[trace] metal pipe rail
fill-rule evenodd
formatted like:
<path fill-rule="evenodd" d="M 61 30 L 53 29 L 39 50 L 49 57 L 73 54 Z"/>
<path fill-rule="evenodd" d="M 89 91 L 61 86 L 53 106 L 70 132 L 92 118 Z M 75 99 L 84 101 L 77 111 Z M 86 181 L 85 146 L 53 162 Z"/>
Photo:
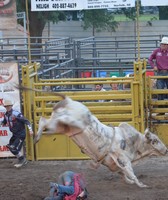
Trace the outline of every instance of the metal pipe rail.
<path fill-rule="evenodd" d="M 69 76 L 74 77 L 81 76 L 81 70 L 92 70 L 95 74 L 95 70 L 107 70 L 107 73 L 109 70 L 122 69 L 133 69 L 133 62 L 138 59 L 137 44 L 136 46 L 137 39 L 135 36 L 129 37 L 119 36 L 117 37 L 106 37 L 108 38 L 92 37 L 76 39 L 67 37 L 61 38 L 39 38 L 31 37 L 33 43 L 30 44 L 36 48 L 30 50 L 33 57 L 32 62 L 41 62 L 41 67 L 39 75 L 42 75 L 42 71 L 47 78 L 54 78 L 59 77 L 61 73 L 66 73 L 68 78 L 68 73 L 61 70 L 72 70 L 72 73 L 69 73 Z M 23 63 L 27 63 L 29 58 L 28 57 L 28 51 L 27 47 L 28 43 L 24 41 L 27 38 L 3 38 L 3 40 L 0 44 L 0 58 L 2 62 L 9 60 L 17 60 L 19 66 Z M 158 35 L 151 36 L 151 37 L 146 36 L 142 36 L 140 41 L 141 45 L 141 55 L 143 58 L 147 58 L 149 54 L 153 49 L 159 45 L 160 40 L 162 36 Z M 37 43 L 38 39 L 42 39 L 41 44 Z M 65 61 L 65 65 L 59 65 L 59 63 L 64 63 Z M 55 65 L 49 65 L 53 63 Z"/>

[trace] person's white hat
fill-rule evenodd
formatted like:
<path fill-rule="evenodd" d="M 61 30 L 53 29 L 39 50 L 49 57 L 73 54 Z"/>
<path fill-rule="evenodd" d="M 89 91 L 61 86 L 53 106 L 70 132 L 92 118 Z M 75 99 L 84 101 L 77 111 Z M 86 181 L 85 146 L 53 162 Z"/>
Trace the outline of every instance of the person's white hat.
<path fill-rule="evenodd" d="M 13 103 L 9 100 L 4 100 L 3 102 L 3 106 L 13 106 Z"/>
<path fill-rule="evenodd" d="M 161 42 L 159 43 L 164 44 L 168 44 L 168 37 L 163 37 Z"/>

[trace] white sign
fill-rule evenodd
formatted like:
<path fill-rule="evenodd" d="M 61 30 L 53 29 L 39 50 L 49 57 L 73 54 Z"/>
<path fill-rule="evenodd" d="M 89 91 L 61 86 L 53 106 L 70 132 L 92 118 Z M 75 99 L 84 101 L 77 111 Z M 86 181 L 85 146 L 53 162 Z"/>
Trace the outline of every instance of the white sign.
<path fill-rule="evenodd" d="M 0 127 L 0 157 L 12 157 L 14 156 L 9 150 L 6 146 L 8 143 L 9 145 L 9 141 L 12 135 L 12 133 L 10 132 L 8 127 Z"/>
<path fill-rule="evenodd" d="M 116 8 L 131 7 L 135 7 L 135 0 L 87 0 L 87 4 L 85 9 L 103 9 Z"/>
<path fill-rule="evenodd" d="M 31 0 L 31 11 L 46 11 L 65 10 L 77 10 L 94 9 L 101 9 L 114 8 L 131 7 L 135 7 L 135 0 Z"/>
<path fill-rule="evenodd" d="M 168 0 L 160 0 L 158 1 L 154 0 L 156 1 L 152 0 L 141 0 L 141 5 L 144 6 L 168 6 Z"/>
<path fill-rule="evenodd" d="M 86 0 L 31 0 L 31 11 L 47 11 L 64 10 L 82 10 L 85 6 Z"/>

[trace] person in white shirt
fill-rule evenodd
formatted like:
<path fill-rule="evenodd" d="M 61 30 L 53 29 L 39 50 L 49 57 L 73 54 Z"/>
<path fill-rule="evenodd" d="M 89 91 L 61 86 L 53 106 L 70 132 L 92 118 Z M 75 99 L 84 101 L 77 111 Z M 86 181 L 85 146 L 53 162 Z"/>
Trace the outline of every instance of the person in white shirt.
<path fill-rule="evenodd" d="M 97 91 L 107 91 L 103 88 L 103 84 L 95 84 L 95 86 L 94 90 Z M 98 100 L 98 102 L 105 102 L 105 100 Z"/>

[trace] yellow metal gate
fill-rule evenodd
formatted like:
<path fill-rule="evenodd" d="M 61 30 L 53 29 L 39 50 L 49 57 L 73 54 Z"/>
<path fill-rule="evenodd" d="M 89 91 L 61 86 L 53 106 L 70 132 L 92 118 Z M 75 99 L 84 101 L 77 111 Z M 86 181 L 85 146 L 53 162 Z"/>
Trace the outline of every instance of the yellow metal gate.
<path fill-rule="evenodd" d="M 22 67 L 22 85 L 30 87 L 44 89 L 60 86 L 66 88 L 77 87 L 75 86 L 87 87 L 87 86 L 101 83 L 108 86 L 110 83 L 127 84 L 131 85 L 129 90 L 104 91 L 102 92 L 92 91 L 74 91 L 68 92 L 68 89 L 64 93 L 73 99 L 81 102 L 86 105 L 97 118 L 102 122 L 106 124 L 112 124 L 116 126 L 122 122 L 127 122 L 132 125 L 138 130 L 143 133 L 145 128 L 152 123 L 149 119 L 150 114 L 149 113 L 151 107 L 152 101 L 150 97 L 153 91 L 149 89 L 150 84 L 150 80 L 146 78 L 146 61 L 141 62 L 134 62 L 134 77 L 126 78 L 127 77 L 110 78 L 112 77 L 104 78 L 91 78 L 61 79 L 42 79 L 38 80 L 37 71 L 39 64 L 33 64 Z M 36 159 L 37 160 L 74 159 L 86 159 L 87 157 L 81 153 L 79 148 L 66 136 L 58 134 L 48 136 L 44 134 L 39 143 L 34 147 L 32 139 L 27 134 L 27 138 L 26 142 L 28 159 L 32 160 Z M 25 117 L 28 117 L 34 126 L 34 131 L 36 134 L 38 127 L 38 122 L 41 116 L 49 117 L 52 111 L 52 106 L 61 99 L 55 96 L 37 92 L 23 92 L 23 104 Z M 157 131 L 162 133 L 163 125 L 162 127 L 157 125 L 155 127 Z M 168 139 L 160 134 L 167 144 Z M 96 102 L 101 99 L 105 102 Z"/>

